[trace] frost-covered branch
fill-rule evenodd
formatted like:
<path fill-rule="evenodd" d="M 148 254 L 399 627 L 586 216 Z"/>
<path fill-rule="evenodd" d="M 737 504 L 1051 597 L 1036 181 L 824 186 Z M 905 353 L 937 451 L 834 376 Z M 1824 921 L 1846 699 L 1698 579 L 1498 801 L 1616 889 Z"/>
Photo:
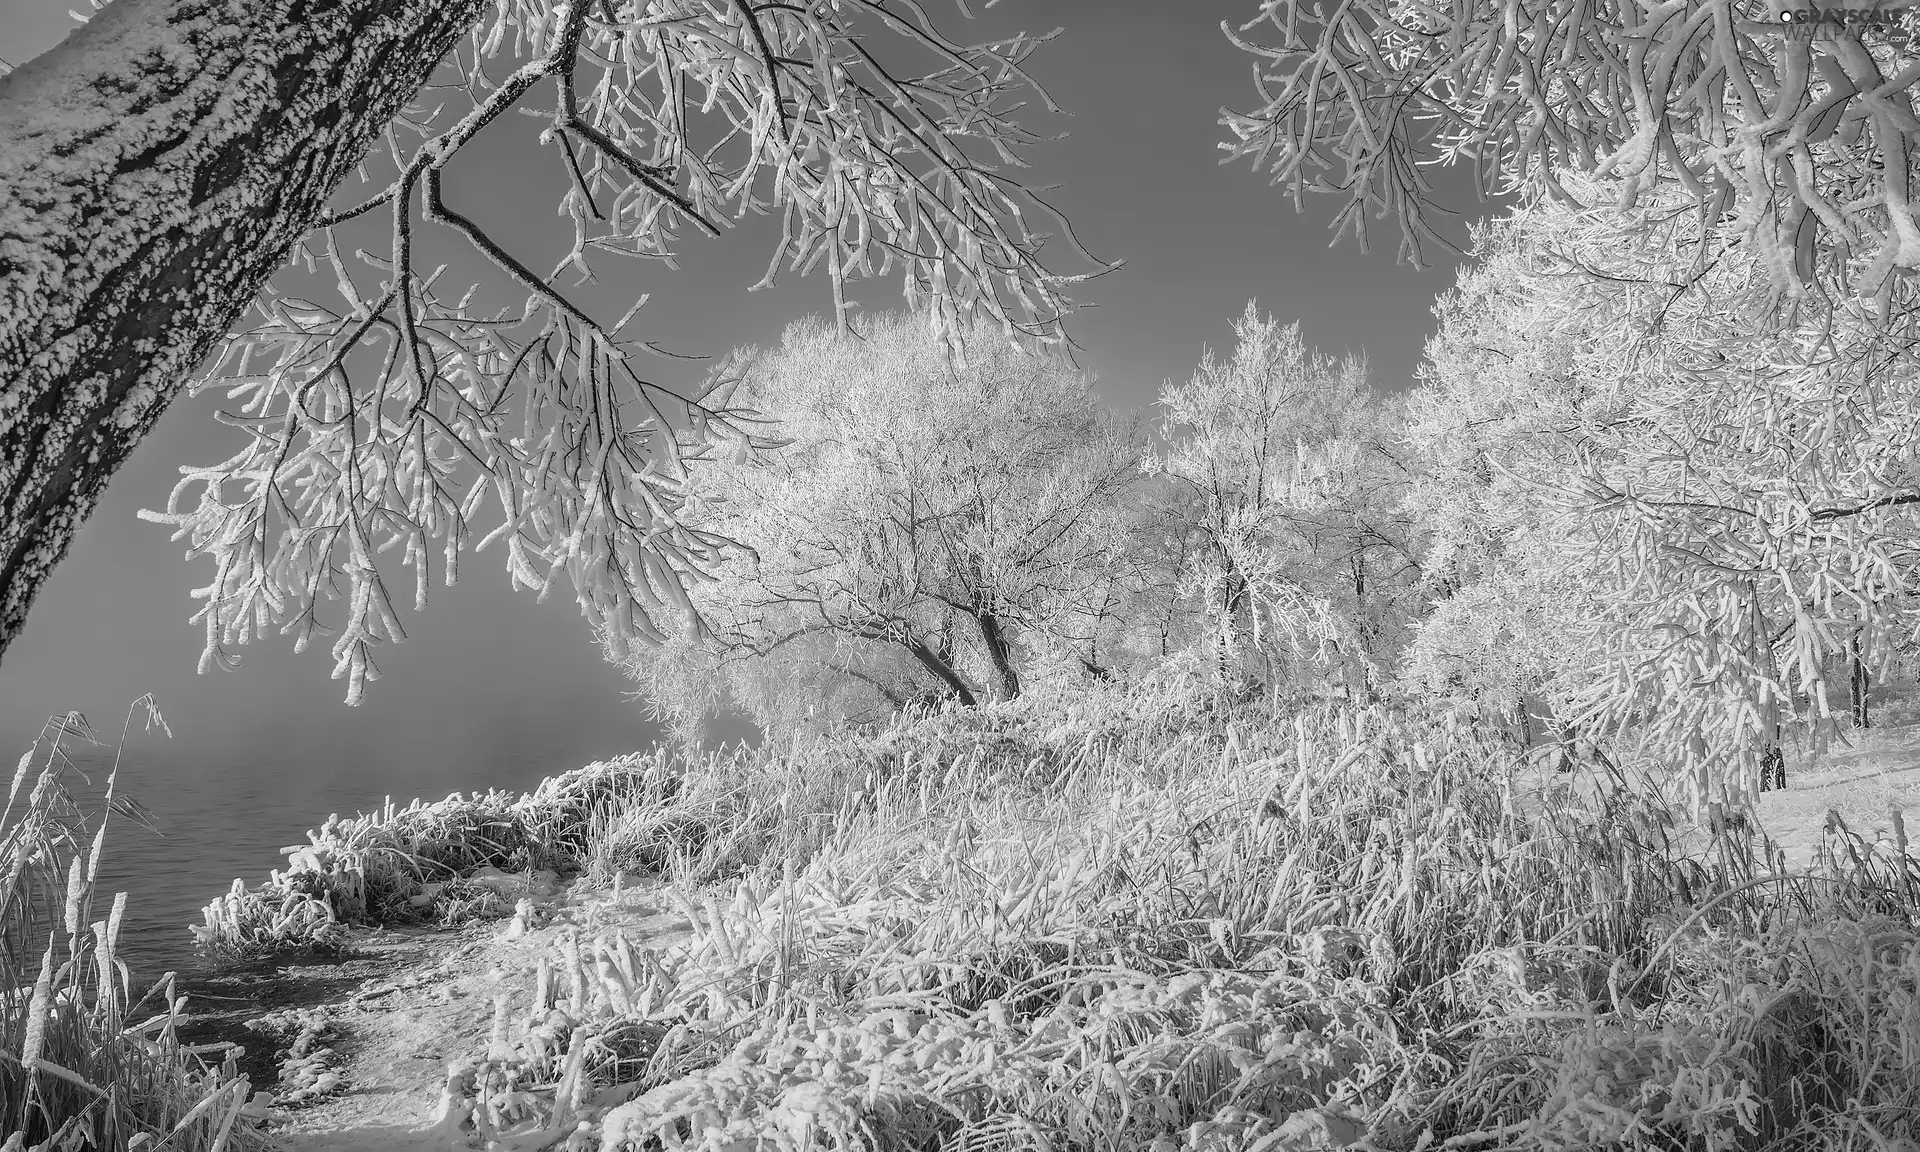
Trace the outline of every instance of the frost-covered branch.
<path fill-rule="evenodd" d="M 233 663 L 232 648 L 277 625 L 301 646 L 327 632 L 352 704 L 376 675 L 374 646 L 404 638 L 378 556 L 392 548 L 413 571 L 414 608 L 425 606 L 432 555 L 451 584 L 462 552 L 501 544 L 512 580 L 546 595 L 562 576 L 615 658 L 706 628 L 688 591 L 738 545 L 693 525 L 700 508 L 688 478 L 711 459 L 771 446 L 751 411 L 729 401 L 737 375 L 724 363 L 695 394 L 648 379 L 637 364 L 655 345 L 627 334 L 645 298 L 617 318 L 555 283 L 568 268 L 587 279 L 605 254 L 672 260 L 684 230 L 714 236 L 748 213 L 780 212 L 784 229 L 765 282 L 783 261 L 803 272 L 826 260 L 838 306 L 850 277 L 900 275 L 907 298 L 949 334 L 978 314 L 1012 337 L 1059 341 L 1070 280 L 1045 266 L 1021 188 L 1005 171 L 1037 137 L 1012 120 L 1023 93 L 1040 92 L 1021 66 L 1044 36 L 962 45 L 942 37 L 914 4 L 841 0 L 807 6 L 674 0 L 645 4 L 496 0 L 447 63 L 459 80 L 428 88 L 443 104 L 416 103 L 386 131 L 392 171 L 349 198 L 295 254 L 327 301 L 269 291 L 192 389 L 223 388 L 240 406 L 227 420 L 253 436 L 248 449 L 215 466 L 189 468 L 163 510 L 145 513 L 215 560 L 214 580 L 196 592 L 207 639 L 202 668 Z M 492 235 L 459 185 L 462 149 L 509 111 L 540 115 L 563 179 L 572 244 L 543 258 Z M 476 249 L 526 303 L 502 311 L 477 305 L 488 286 L 446 290 L 421 255 L 433 235 Z M 383 211 L 391 223 L 383 253 L 358 250 L 354 237 Z M 890 40 L 934 58 L 933 71 L 913 75 L 891 60 Z M 345 598 L 344 621 L 323 624 L 317 599 Z M 489 501 L 498 513 L 489 531 L 478 522 Z"/>
<path fill-rule="evenodd" d="M 1920 270 L 1920 230 L 1909 195 L 1920 123 L 1911 98 L 1920 64 L 1884 34 L 1902 18 L 1899 5 L 1851 4 L 1871 20 L 1801 26 L 1780 23 L 1778 13 L 1825 9 L 1810 5 L 1750 6 L 1730 0 L 1548 0 L 1533 4 L 1487 0 L 1435 6 L 1419 0 L 1348 0 L 1332 7 L 1310 0 L 1262 0 L 1257 16 L 1225 34 L 1259 59 L 1259 106 L 1249 113 L 1224 112 L 1229 157 L 1251 159 L 1298 203 L 1307 190 L 1344 198 L 1334 228 L 1366 242 L 1367 216 L 1397 220 L 1403 257 L 1422 262 L 1440 208 L 1420 165 L 1468 163 L 1483 194 L 1532 189 L 1562 194 L 1561 170 L 1613 178 L 1623 207 L 1662 184 L 1680 189 L 1705 226 L 1733 217 L 1764 253 L 1776 291 L 1796 296 L 1809 290 L 1819 265 L 1838 264 L 1865 295 L 1883 292 L 1891 270 Z"/>
<path fill-rule="evenodd" d="M 107 6 L 57 48 L 0 77 L 0 650 L 19 632 L 33 599 L 117 470 L 298 241 L 325 213 L 329 198 L 483 10 L 479 0 L 405 0 L 313 6 L 288 0 L 127 0 Z M 251 547 L 235 528 L 234 549 Z"/>

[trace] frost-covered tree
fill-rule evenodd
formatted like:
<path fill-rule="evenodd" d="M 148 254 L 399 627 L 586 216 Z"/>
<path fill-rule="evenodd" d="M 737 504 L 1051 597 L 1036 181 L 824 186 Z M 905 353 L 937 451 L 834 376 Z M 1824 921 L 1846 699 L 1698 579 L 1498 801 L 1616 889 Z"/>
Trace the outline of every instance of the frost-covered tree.
<path fill-rule="evenodd" d="M 1158 409 L 1165 446 L 1146 461 L 1149 473 L 1170 479 L 1181 502 L 1171 532 L 1188 539 L 1186 575 L 1205 610 L 1221 670 L 1273 682 L 1303 658 L 1321 662 L 1334 655 L 1357 671 L 1370 661 L 1368 638 L 1383 636 L 1381 603 L 1415 569 L 1408 524 L 1397 508 L 1397 481 L 1385 466 L 1383 413 L 1367 387 L 1365 363 L 1357 359 L 1335 360 L 1306 348 L 1297 324 L 1283 326 L 1250 304 L 1233 326 L 1237 346 L 1225 360 L 1209 349 L 1190 382 L 1163 388 Z"/>
<path fill-rule="evenodd" d="M 1260 0 L 1257 15 L 1226 35 L 1258 57 L 1259 106 L 1249 113 L 1226 113 L 1230 154 L 1251 159 L 1299 204 L 1305 191 L 1328 193 L 1345 199 L 1334 226 L 1365 241 L 1367 215 L 1396 218 L 1403 254 L 1419 262 L 1443 211 L 1420 166 L 1466 162 L 1484 191 L 1562 191 L 1561 169 L 1612 178 L 1621 205 L 1661 187 L 1664 204 L 1677 192 L 1700 209 L 1701 222 L 1750 237 L 1774 288 L 1790 295 L 1808 291 L 1820 266 L 1838 266 L 1849 286 L 1869 295 L 1888 292 L 1892 270 L 1920 270 L 1920 229 L 1911 195 L 1920 123 L 1912 101 L 1920 67 L 1883 33 L 1904 16 L 1897 5 L 1849 4 L 1858 21 L 1783 26 L 1779 15 L 1833 9 L 1816 5 L 1718 0 L 1547 0 L 1522 7 L 1509 0 L 1470 0 L 1439 6 L 1419 0 Z"/>
<path fill-rule="evenodd" d="M 1403 507 L 1422 527 L 1424 574 L 1416 592 L 1429 601 L 1410 614 L 1411 637 L 1398 670 L 1401 685 L 1416 697 L 1477 720 L 1523 744 L 1538 735 L 1563 740 L 1574 735 L 1568 720 L 1574 707 L 1561 691 L 1564 671 L 1586 668 L 1575 656 L 1575 623 L 1593 609 L 1586 586 L 1573 580 L 1559 561 L 1558 527 L 1496 462 L 1504 462 L 1529 437 L 1551 435 L 1552 415 L 1527 408 L 1537 394 L 1497 386 L 1507 374 L 1452 364 L 1436 373 L 1434 361 L 1468 347 L 1508 368 L 1510 356 L 1538 368 L 1555 364 L 1550 345 L 1529 346 L 1471 328 L 1472 317 L 1461 309 L 1448 314 L 1457 327 L 1442 329 L 1458 343 L 1429 346 L 1428 381 L 1411 396 L 1407 450 L 1416 474 L 1405 490 Z"/>
<path fill-rule="evenodd" d="M 724 412 L 658 385 L 642 367 L 636 301 L 592 300 L 561 280 L 612 257 L 671 258 L 685 233 L 716 234 L 745 213 L 778 213 L 784 230 L 770 266 L 825 267 L 840 309 L 847 278 L 893 273 L 950 328 L 977 310 L 1011 331 L 1056 337 L 1064 301 L 1011 168 L 1034 137 L 1011 117 L 1037 89 L 1023 68 L 1034 38 L 969 45 L 947 38 L 913 0 L 830 0 L 800 5 L 739 0 L 348 0 L 116 0 L 56 49 L 0 79 L 0 648 L 20 629 L 31 601 L 111 476 L 177 395 L 225 386 L 240 402 L 224 419 L 253 437 L 245 451 L 189 474 L 159 515 L 216 565 L 199 617 L 208 634 L 202 670 L 267 628 L 328 634 L 352 703 L 374 675 L 373 645 L 403 638 L 377 554 L 397 546 L 423 605 L 435 550 L 449 582 L 489 495 L 501 519 L 477 544 L 502 543 L 515 582 L 546 590 L 564 573 L 589 618 L 620 646 L 665 636 L 653 604 L 686 605 L 681 582 L 717 557 L 717 542 L 679 522 L 680 484 L 704 442 L 738 439 Z M 509 112 L 542 117 L 547 158 L 564 176 L 572 243 L 557 251 L 515 250 L 476 223 L 480 187 L 459 184 L 456 161 L 478 135 Z M 500 313 L 440 277 L 424 255 L 436 237 L 475 248 L 525 304 Z M 261 294 L 291 254 L 314 291 Z M 322 624 L 320 600 L 343 595 L 344 618 Z"/>
<path fill-rule="evenodd" d="M 1470 581 L 1522 570 L 1538 602 L 1558 606 L 1547 655 L 1576 724 L 1637 734 L 1673 764 L 1697 801 L 1749 802 L 1777 726 L 1813 725 L 1832 717 L 1855 643 L 1861 667 L 1879 667 L 1915 634 L 1914 566 L 1920 561 L 1920 338 L 1911 283 L 1895 286 L 1893 323 L 1882 322 L 1871 303 L 1839 296 L 1821 323 L 1766 323 L 1774 283 L 1765 253 L 1729 221 L 1703 240 L 1682 191 L 1646 195 L 1631 211 L 1617 209 L 1617 188 L 1568 175 L 1566 190 L 1594 208 L 1540 201 L 1479 233 L 1480 264 L 1442 304 L 1414 422 L 1443 490 L 1436 560 Z"/>
<path fill-rule="evenodd" d="M 1405 417 L 1403 400 L 1364 392 L 1341 415 L 1336 434 L 1303 450 L 1285 521 L 1293 531 L 1305 581 L 1327 598 L 1350 627 L 1364 660 L 1381 669 L 1389 667 L 1409 638 L 1409 622 L 1420 613 L 1420 592 L 1424 582 L 1424 534 L 1404 504 L 1412 475 L 1402 439 Z"/>
<path fill-rule="evenodd" d="M 918 700 L 951 700 L 967 706 L 1015 697 L 1044 646 L 1100 669 L 1105 658 L 1101 618 L 1115 611 L 1114 579 L 1125 540 L 1121 496 L 1137 477 L 1140 438 L 1101 407 L 1084 374 L 1060 357 L 1023 350 L 984 322 L 960 330 L 958 359 L 920 317 L 894 314 L 865 318 L 847 335 L 818 320 L 793 326 L 776 351 L 746 358 L 728 388 L 733 402 L 764 413 L 770 422 L 755 443 L 694 473 L 688 492 L 689 528 L 738 543 L 715 572 L 689 589 L 703 629 L 627 661 L 657 710 L 685 725 L 724 703 L 741 707 L 768 731 L 874 716 Z"/>
<path fill-rule="evenodd" d="M 1569 342 L 1545 331 L 1521 332 L 1511 326 L 1525 299 L 1522 285 L 1463 276 L 1461 287 L 1440 301 L 1441 326 L 1420 367 L 1421 384 L 1407 399 L 1406 445 L 1414 472 L 1402 504 L 1424 528 L 1422 594 L 1429 598 L 1400 669 L 1402 683 L 1417 694 L 1520 736 L 1528 696 L 1544 696 L 1554 724 L 1572 707 L 1554 693 L 1557 672 L 1576 663 L 1569 655 L 1569 625 L 1584 609 L 1579 592 L 1558 563 L 1558 531 L 1507 465 L 1522 450 L 1552 461 L 1551 467 L 1571 472 L 1575 465 L 1568 440 L 1554 434 L 1567 423 L 1560 405 L 1546 398 L 1575 354 Z M 1494 242 L 1488 230 L 1475 252 L 1486 255 Z M 1498 283 L 1509 293 L 1489 299 Z"/>
<path fill-rule="evenodd" d="M 1193 594 L 1193 572 L 1207 546 L 1205 526 L 1195 520 L 1192 491 L 1172 476 L 1143 474 L 1127 490 L 1118 529 L 1120 541 L 1102 574 L 1098 611 L 1070 615 L 1063 625 L 1075 638 L 1070 650 L 1079 669 L 1098 680 L 1137 673 L 1173 653 L 1205 643 L 1210 634 L 1207 603 Z"/>

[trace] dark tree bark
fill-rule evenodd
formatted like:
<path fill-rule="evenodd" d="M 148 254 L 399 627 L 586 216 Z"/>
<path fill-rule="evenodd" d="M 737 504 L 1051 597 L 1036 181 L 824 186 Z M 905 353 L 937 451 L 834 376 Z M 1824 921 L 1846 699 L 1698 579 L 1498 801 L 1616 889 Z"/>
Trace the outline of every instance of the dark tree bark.
<path fill-rule="evenodd" d="M 1227 627 L 1240 630 L 1241 636 L 1250 631 L 1251 597 L 1246 580 L 1223 543 L 1216 537 L 1214 544 L 1224 571 L 1221 608 Z M 1217 652 L 1218 673 L 1223 681 L 1231 678 L 1232 672 L 1228 651 L 1223 644 Z M 1250 618 L 1248 627 L 1241 630 L 1241 619 L 1243 612 Z"/>
<path fill-rule="evenodd" d="M 1781 743 L 1782 733 L 1779 725 L 1775 725 L 1772 737 L 1763 753 L 1760 768 L 1760 791 L 1783 790 L 1787 787 L 1784 761 L 1784 751 Z"/>
<path fill-rule="evenodd" d="M 1371 653 L 1371 638 L 1368 633 L 1368 624 L 1365 609 L 1366 581 L 1365 552 L 1363 548 L 1351 558 L 1352 579 L 1357 627 L 1363 648 Z"/>
<path fill-rule="evenodd" d="M 1578 732 L 1575 726 L 1568 722 L 1556 720 L 1554 725 L 1556 736 L 1556 770 L 1561 773 L 1573 772 L 1578 766 Z"/>
<path fill-rule="evenodd" d="M 916 640 L 905 641 L 905 646 L 921 665 L 936 677 L 946 688 L 949 694 L 964 706 L 970 708 L 977 706 L 978 700 L 967 684 L 943 657 L 923 642 Z"/>
<path fill-rule="evenodd" d="M 1761 791 L 1776 790 L 1784 790 L 1786 786 L 1783 749 L 1775 743 L 1769 746 L 1763 755 L 1761 763 Z"/>
<path fill-rule="evenodd" d="M 1010 651 L 1010 639 L 1003 624 L 993 612 L 981 609 L 973 614 L 979 628 L 985 648 L 997 682 L 995 687 L 1001 700 L 1012 700 L 1020 694 L 1021 682 Z"/>
<path fill-rule="evenodd" d="M 110 479 L 301 237 L 321 219 L 330 196 L 481 13 L 482 0 L 116 0 L 59 47 L 0 79 L 0 655 L 23 626 L 28 609 Z"/>
<path fill-rule="evenodd" d="M 1870 687 L 1868 670 L 1864 662 L 1860 638 L 1857 633 L 1850 639 L 1849 662 L 1849 682 L 1853 721 L 1857 728 L 1866 729 L 1870 727 L 1868 696 Z"/>

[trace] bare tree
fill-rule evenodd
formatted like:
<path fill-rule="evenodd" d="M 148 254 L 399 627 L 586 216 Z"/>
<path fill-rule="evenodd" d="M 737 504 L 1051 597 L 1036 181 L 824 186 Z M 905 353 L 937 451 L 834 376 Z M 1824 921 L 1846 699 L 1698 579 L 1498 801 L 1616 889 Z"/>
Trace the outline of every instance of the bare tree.
<path fill-rule="evenodd" d="M 217 564 L 204 589 L 205 671 L 265 628 L 337 634 L 332 649 L 352 703 L 375 675 L 372 645 L 403 637 L 376 554 L 399 545 L 423 606 L 435 547 L 450 583 L 483 499 L 495 496 L 503 521 L 478 543 L 503 542 L 515 581 L 545 590 L 565 572 L 585 613 L 619 645 L 662 638 L 661 610 L 686 609 L 683 583 L 719 546 L 677 519 L 687 466 L 712 444 L 738 442 L 737 415 L 656 384 L 638 369 L 633 314 L 606 316 L 556 281 L 608 256 L 670 258 L 683 231 L 715 234 L 744 213 L 780 212 L 784 234 L 770 266 L 825 267 L 842 315 L 848 278 L 892 273 L 951 330 L 966 312 L 983 311 L 1008 331 L 1058 339 L 1065 280 L 1046 269 L 1012 168 L 1035 137 L 1011 118 L 1027 93 L 1046 98 L 1023 69 L 1033 37 L 967 45 L 946 38 L 911 0 L 834 0 L 814 5 L 694 0 L 347 1 L 339 4 L 118 0 L 57 49 L 0 79 L 0 648 L 20 629 L 30 603 L 111 475 L 177 395 L 221 385 L 242 401 L 225 419 L 253 436 L 245 452 L 189 473 L 159 518 Z M 455 156 L 509 110 L 545 118 L 544 144 L 568 181 L 569 251 L 514 252 L 484 231 L 450 173 Z M 421 262 L 429 232 L 470 243 L 527 302 L 507 312 L 484 311 Z M 261 292 L 290 253 L 332 301 Z M 351 229 L 383 219 L 378 255 L 357 250 Z M 253 313 L 195 382 L 188 379 L 252 302 Z M 322 623 L 318 600 L 345 594 L 345 620 Z M 333 212 L 329 201 L 358 167 L 363 186 Z"/>

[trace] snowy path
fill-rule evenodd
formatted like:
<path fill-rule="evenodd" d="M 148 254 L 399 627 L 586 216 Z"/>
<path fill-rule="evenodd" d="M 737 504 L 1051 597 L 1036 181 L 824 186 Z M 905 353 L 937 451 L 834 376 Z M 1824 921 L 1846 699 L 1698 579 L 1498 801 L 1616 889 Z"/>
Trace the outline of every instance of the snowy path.
<path fill-rule="evenodd" d="M 291 1123 L 274 1131 L 295 1152 L 439 1152 L 468 1146 L 430 1128 L 450 1064 L 483 1055 L 491 1031 L 496 993 L 508 993 L 516 1030 L 524 1014 L 537 962 L 571 926 L 584 935 L 619 928 L 637 945 L 663 950 L 689 939 L 688 926 L 657 887 L 628 888 L 616 907 L 609 891 L 569 891 L 547 909 L 553 919 L 517 938 L 509 938 L 507 921 L 495 921 L 440 935 L 411 937 L 405 947 L 411 954 L 389 980 L 366 984 L 348 1002 L 324 1010 L 345 1038 L 330 1042 L 341 1059 L 346 1088 L 337 1096 L 292 1113 Z"/>

